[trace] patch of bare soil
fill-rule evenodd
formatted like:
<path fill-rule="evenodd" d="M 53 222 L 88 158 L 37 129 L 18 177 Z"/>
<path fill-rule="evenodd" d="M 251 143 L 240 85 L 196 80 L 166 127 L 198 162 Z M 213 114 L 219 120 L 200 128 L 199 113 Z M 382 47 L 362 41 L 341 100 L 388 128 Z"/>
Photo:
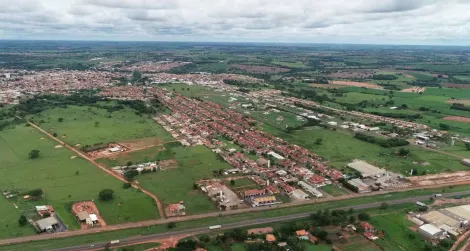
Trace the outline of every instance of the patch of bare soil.
<path fill-rule="evenodd" d="M 250 73 L 277 73 L 288 72 L 291 70 L 287 68 L 286 68 L 270 66 L 249 65 L 240 64 L 234 64 L 230 65 L 231 68 L 235 68 L 239 69 L 244 70 Z"/>
<path fill-rule="evenodd" d="M 460 122 L 466 123 L 470 123 L 470 118 L 457 116 L 447 116 L 443 118 L 444 120 Z"/>
<path fill-rule="evenodd" d="M 178 168 L 178 164 L 176 160 L 170 159 L 172 160 L 164 160 L 159 162 L 159 167 L 160 165 L 161 170 L 173 169 Z"/>

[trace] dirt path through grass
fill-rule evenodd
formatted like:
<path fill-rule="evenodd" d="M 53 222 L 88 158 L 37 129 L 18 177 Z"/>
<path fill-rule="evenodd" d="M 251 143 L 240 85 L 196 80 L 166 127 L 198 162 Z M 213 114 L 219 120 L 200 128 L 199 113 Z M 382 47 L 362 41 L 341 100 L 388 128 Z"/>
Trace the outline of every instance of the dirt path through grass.
<path fill-rule="evenodd" d="M 85 154 L 62 141 L 55 137 L 38 126 L 30 122 L 28 122 L 28 124 L 46 135 L 53 140 L 59 143 L 65 147 L 69 150 L 75 153 L 92 164 L 99 168 L 105 172 L 118 179 L 125 183 L 129 182 L 128 181 L 118 174 L 110 170 L 96 162 Z M 165 219 L 165 214 L 162 203 L 160 201 L 155 195 L 136 184 L 132 184 L 132 187 L 139 189 L 144 193 L 152 198 L 155 202 L 158 208 L 160 217 Z"/>

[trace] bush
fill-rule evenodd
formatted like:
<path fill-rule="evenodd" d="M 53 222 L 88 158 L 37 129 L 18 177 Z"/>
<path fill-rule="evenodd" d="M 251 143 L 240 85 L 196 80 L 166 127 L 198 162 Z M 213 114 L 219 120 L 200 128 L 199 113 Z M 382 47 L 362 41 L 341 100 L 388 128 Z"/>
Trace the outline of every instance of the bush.
<path fill-rule="evenodd" d="M 359 214 L 358 217 L 359 220 L 366 221 L 370 219 L 370 215 L 367 213 L 363 212 Z"/>
<path fill-rule="evenodd" d="M 21 215 L 18 221 L 18 222 L 20 226 L 25 226 L 28 222 L 27 218 L 25 217 L 27 216 Z"/>
<path fill-rule="evenodd" d="M 128 189 L 128 188 L 132 187 L 131 183 L 124 183 L 123 186 L 124 189 Z"/>
<path fill-rule="evenodd" d="M 129 170 L 125 172 L 124 175 L 125 179 L 129 181 L 131 181 L 135 179 L 135 177 L 140 173 L 136 170 Z"/>
<path fill-rule="evenodd" d="M 111 189 L 104 189 L 99 192 L 99 199 L 103 201 L 109 201 L 113 199 L 114 197 L 114 191 Z"/>
<path fill-rule="evenodd" d="M 38 158 L 40 155 L 40 151 L 38 150 L 31 150 L 29 153 L 29 158 L 34 159 Z"/>
<path fill-rule="evenodd" d="M 43 193 L 42 189 L 35 189 L 28 192 L 28 194 L 32 197 L 40 197 L 44 194 Z"/>

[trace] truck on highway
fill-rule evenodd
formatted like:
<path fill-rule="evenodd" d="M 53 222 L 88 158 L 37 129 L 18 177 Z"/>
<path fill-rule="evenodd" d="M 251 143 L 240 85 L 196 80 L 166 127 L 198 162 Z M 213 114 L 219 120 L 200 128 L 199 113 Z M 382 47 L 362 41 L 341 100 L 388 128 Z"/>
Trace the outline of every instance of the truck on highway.
<path fill-rule="evenodd" d="M 437 198 L 438 197 L 442 197 L 442 194 L 436 194 L 433 196 Z"/>
<path fill-rule="evenodd" d="M 454 196 L 454 199 L 462 199 L 462 196 L 461 195 L 458 195 Z"/>
<path fill-rule="evenodd" d="M 219 225 L 213 225 L 215 226 L 210 226 L 209 229 L 212 230 L 219 229 L 223 226 Z"/>
<path fill-rule="evenodd" d="M 120 241 L 118 240 L 114 240 L 110 241 L 111 246 L 113 244 L 119 244 Z"/>

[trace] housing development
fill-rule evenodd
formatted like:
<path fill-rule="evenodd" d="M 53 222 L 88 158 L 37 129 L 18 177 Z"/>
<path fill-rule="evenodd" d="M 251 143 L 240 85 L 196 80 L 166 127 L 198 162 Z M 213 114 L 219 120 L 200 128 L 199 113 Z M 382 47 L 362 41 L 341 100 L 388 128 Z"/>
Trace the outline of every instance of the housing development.
<path fill-rule="evenodd" d="M 440 47 L 418 50 L 406 47 L 331 47 L 327 45 L 315 47 L 240 44 L 235 46 L 161 43 L 134 45 L 122 43 L 118 49 L 110 49 L 108 42 L 92 43 L 85 49 L 74 43 L 56 47 L 45 41 L 31 46 L 33 52 L 17 54 L 15 42 L 1 42 L 0 68 L 0 212 L 4 215 L 0 229 L 0 250 L 362 250 L 468 250 L 470 246 L 470 127 L 468 50 Z"/>

